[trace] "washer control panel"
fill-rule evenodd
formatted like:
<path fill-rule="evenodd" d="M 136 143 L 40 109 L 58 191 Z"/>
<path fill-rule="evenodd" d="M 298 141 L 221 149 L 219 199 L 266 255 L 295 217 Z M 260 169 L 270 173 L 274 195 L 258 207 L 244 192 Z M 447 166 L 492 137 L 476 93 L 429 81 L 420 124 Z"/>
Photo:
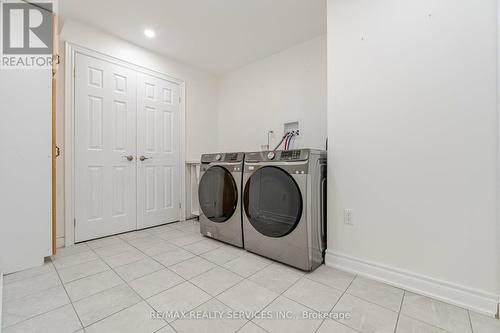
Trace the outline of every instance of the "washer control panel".
<path fill-rule="evenodd" d="M 309 158 L 310 149 L 296 149 L 298 150 L 276 151 L 271 151 L 255 152 L 245 153 L 245 161 L 256 163 L 254 162 L 261 162 L 266 161 L 270 162 L 302 161 L 307 161 Z"/>
<path fill-rule="evenodd" d="M 278 158 L 282 161 L 288 161 L 301 160 L 301 150 L 290 150 L 286 151 L 281 151 L 280 158 Z"/>
<path fill-rule="evenodd" d="M 206 154 L 202 155 L 201 160 L 201 164 L 206 164 L 214 162 L 231 162 L 233 163 L 242 162 L 244 157 L 244 153 L 238 152 L 236 153 L 220 153 Z"/>

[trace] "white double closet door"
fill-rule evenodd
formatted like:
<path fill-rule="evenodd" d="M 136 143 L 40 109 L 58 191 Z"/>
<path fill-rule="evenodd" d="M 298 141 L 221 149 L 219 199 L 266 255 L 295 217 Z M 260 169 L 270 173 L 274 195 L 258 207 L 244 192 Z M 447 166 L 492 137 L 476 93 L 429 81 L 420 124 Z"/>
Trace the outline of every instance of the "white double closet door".
<path fill-rule="evenodd" d="M 75 61 L 74 98 L 75 104 L 75 241 L 77 242 L 162 224 L 179 220 L 180 210 L 180 88 L 179 84 L 100 59 L 77 53 Z"/>

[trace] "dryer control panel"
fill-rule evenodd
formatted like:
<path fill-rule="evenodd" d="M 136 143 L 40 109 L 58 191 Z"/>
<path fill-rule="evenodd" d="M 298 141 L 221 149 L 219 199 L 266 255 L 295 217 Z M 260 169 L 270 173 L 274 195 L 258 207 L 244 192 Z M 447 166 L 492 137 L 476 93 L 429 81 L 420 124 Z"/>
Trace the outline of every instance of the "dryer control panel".
<path fill-rule="evenodd" d="M 224 161 L 227 162 L 234 162 L 241 161 L 242 159 L 242 157 L 240 157 L 239 153 L 228 153 L 224 154 Z"/>

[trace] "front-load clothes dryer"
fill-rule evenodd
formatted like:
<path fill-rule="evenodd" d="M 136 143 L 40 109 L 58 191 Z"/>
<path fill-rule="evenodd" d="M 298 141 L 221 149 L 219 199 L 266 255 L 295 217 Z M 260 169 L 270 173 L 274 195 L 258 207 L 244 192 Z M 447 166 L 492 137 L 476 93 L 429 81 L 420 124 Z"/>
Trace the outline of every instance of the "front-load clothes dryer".
<path fill-rule="evenodd" d="M 244 153 L 220 153 L 216 154 L 203 154 L 201 159 L 200 180 L 198 190 L 200 213 L 200 232 L 204 235 L 239 247 L 243 247 L 241 211 L 241 187 Z"/>
<path fill-rule="evenodd" d="M 324 151 L 305 149 L 298 150 L 254 152 L 245 154 L 243 181 L 244 190 L 243 199 L 243 230 L 246 250 L 310 272 L 322 264 L 326 245 L 326 211 L 325 207 L 326 191 L 327 155 Z"/>

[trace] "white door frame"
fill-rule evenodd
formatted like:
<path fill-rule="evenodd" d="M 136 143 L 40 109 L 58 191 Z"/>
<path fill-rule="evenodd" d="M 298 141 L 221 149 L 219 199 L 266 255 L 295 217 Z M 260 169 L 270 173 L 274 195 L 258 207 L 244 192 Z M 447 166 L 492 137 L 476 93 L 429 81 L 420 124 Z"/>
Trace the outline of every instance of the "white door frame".
<path fill-rule="evenodd" d="M 75 211 L 74 199 L 75 197 L 75 187 L 74 183 L 75 179 L 74 132 L 74 115 L 75 111 L 74 96 L 74 65 L 77 53 L 97 58 L 121 66 L 166 80 L 179 85 L 180 89 L 180 119 L 181 123 L 180 144 L 180 159 L 179 163 L 180 177 L 180 200 L 181 204 L 179 216 L 181 221 L 185 220 L 185 134 L 185 81 L 174 77 L 170 75 L 145 68 L 117 58 L 66 41 L 65 46 L 65 103 L 64 113 L 65 121 L 65 157 L 64 166 L 65 188 L 65 215 L 65 246 L 70 246 L 74 244 L 75 234 L 74 235 Z"/>

